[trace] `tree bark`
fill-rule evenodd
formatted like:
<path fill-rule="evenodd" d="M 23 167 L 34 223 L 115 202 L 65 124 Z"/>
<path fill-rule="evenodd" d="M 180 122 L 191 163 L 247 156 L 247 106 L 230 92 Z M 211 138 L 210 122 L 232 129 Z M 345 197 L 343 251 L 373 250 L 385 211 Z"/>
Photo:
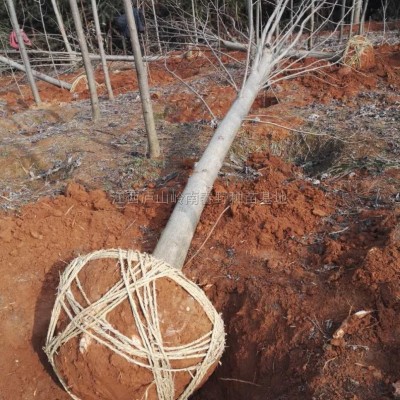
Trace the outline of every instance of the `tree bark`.
<path fill-rule="evenodd" d="M 261 9 L 260 11 L 261 2 L 258 0 L 257 0 L 256 5 L 256 18 L 255 16 L 256 21 L 255 26 L 255 44 L 257 45 L 259 44 L 260 36 L 260 26 L 262 26 L 261 22 L 260 24 L 261 16 Z"/>
<path fill-rule="evenodd" d="M 363 0 L 355 0 L 354 5 L 354 13 L 353 24 L 356 25 L 360 24 L 361 17 L 362 7 Z"/>
<path fill-rule="evenodd" d="M 265 83 L 265 78 L 271 71 L 271 54 L 268 49 L 264 49 L 261 59 L 257 67 L 253 69 L 237 98 L 215 132 L 209 144 L 194 170 L 169 220 L 153 253 L 155 257 L 164 260 L 172 266 L 181 269 L 184 263 L 188 250 L 207 198 L 225 158 L 244 118 L 246 117 L 258 93 Z"/>
<path fill-rule="evenodd" d="M 291 26 L 293 26 L 294 20 L 294 0 L 290 0 L 290 22 Z"/>
<path fill-rule="evenodd" d="M 311 13 L 310 22 L 310 30 L 308 40 L 308 48 L 309 50 L 313 48 L 314 44 L 313 37 L 315 26 L 315 5 L 314 1 L 316 0 L 311 0 L 310 9 L 310 15 Z"/>
<path fill-rule="evenodd" d="M 361 19 L 359 27 L 359 35 L 363 35 L 364 31 L 364 27 L 366 14 L 367 9 L 369 1 L 370 0 L 364 0 L 363 11 L 362 9 Z"/>
<path fill-rule="evenodd" d="M 193 0 L 191 0 L 192 11 L 193 29 L 194 27 L 195 37 L 195 45 L 199 44 L 198 43 L 197 28 L 196 14 L 195 3 L 195 1 Z"/>
<path fill-rule="evenodd" d="M 155 4 L 154 0 L 151 0 L 152 8 L 154 19 L 156 34 L 157 42 L 159 50 L 159 53 L 162 54 L 162 49 L 160 39 L 159 31 L 158 20 L 156 12 Z"/>
<path fill-rule="evenodd" d="M 90 61 L 88 49 L 82 25 L 76 0 L 69 0 L 70 5 L 74 22 L 76 29 L 85 69 L 87 78 L 91 101 L 92 113 L 92 117 L 93 121 L 97 121 L 100 116 L 100 112 L 99 103 L 93 69 Z"/>
<path fill-rule="evenodd" d="M 279 37 L 280 33 L 280 30 L 279 21 L 276 26 L 276 29 L 275 34 L 276 38 Z M 278 4 L 280 0 L 275 0 L 276 7 L 278 7 Z"/>
<path fill-rule="evenodd" d="M 130 36 L 134 57 L 139 86 L 139 90 L 141 98 L 142 107 L 145 125 L 148 137 L 149 153 L 150 158 L 156 158 L 160 156 L 160 149 L 156 131 L 152 107 L 150 96 L 147 76 L 147 72 L 142 59 L 138 34 L 130 0 L 124 0 L 124 7 L 127 18 L 129 28 Z"/>
<path fill-rule="evenodd" d="M 102 65 L 103 70 L 105 79 L 106 89 L 107 87 L 108 96 L 110 100 L 114 100 L 114 96 L 111 84 L 105 53 L 104 48 L 100 25 L 96 0 L 91 0 L 92 6 L 93 15 L 95 24 L 96 33 Z"/>
<path fill-rule="evenodd" d="M 359 0 L 353 0 L 352 3 L 351 11 L 350 24 L 348 39 L 349 41 L 353 35 L 354 18 L 355 14 L 355 3 Z"/>
<path fill-rule="evenodd" d="M 339 41 L 341 42 L 343 41 L 344 33 L 345 20 L 345 16 L 346 0 L 342 0 L 341 9 L 341 13 L 340 28 Z"/>
<path fill-rule="evenodd" d="M 52 84 L 61 88 L 63 88 L 69 90 L 71 89 L 72 85 L 68 83 L 44 74 L 40 72 L 33 70 L 31 70 L 33 76 L 48 83 Z M 1 62 L 12 67 L 24 72 L 26 72 L 26 68 L 22 65 L 2 56 L 0 56 L 0 62 Z"/>
<path fill-rule="evenodd" d="M 17 18 L 14 5 L 13 0 L 7 0 L 7 4 L 13 29 L 15 31 L 18 43 L 21 56 L 25 69 L 28 80 L 35 102 L 39 105 L 41 104 L 41 100 L 32 71 L 29 59 L 21 33 L 20 27 Z"/>

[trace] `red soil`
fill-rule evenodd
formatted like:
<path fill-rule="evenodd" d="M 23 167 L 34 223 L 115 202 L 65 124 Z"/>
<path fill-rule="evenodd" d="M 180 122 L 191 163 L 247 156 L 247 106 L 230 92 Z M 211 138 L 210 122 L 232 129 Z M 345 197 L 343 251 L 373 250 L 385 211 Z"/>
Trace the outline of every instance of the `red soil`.
<path fill-rule="evenodd" d="M 254 154 L 250 164 L 264 175 L 254 182 L 216 183 L 211 204 L 207 205 L 197 230 L 191 253 L 200 246 L 227 203 L 232 203 L 201 252 L 184 270 L 185 274 L 201 286 L 224 317 L 228 336 L 228 344 L 221 366 L 195 398 L 264 399 L 267 392 L 273 398 L 311 398 L 311 393 L 319 393 L 320 398 L 344 398 L 351 384 L 359 399 L 374 399 L 378 392 L 388 399 L 392 384 L 400 378 L 399 345 L 400 322 L 398 316 L 400 274 L 399 215 L 388 210 L 363 211 L 353 219 L 340 214 L 341 200 L 301 179 L 297 170 L 268 155 Z M 1 390 L 5 399 L 48 398 L 65 399 L 69 398 L 54 381 L 42 350 L 56 290 L 59 273 L 75 255 L 96 249 L 120 247 L 151 251 L 173 207 L 167 204 L 130 204 L 120 210 L 110 203 L 102 191 L 87 192 L 77 185 L 70 185 L 65 195 L 24 207 L 18 215 L 3 216 L 1 223 L 1 326 L 2 359 L 0 373 L 10 378 L 2 381 Z M 348 315 L 358 310 L 372 310 L 371 314 L 349 330 L 341 343 L 333 343 L 330 336 Z M 349 228 L 344 234 L 328 234 L 339 230 L 344 222 Z"/>

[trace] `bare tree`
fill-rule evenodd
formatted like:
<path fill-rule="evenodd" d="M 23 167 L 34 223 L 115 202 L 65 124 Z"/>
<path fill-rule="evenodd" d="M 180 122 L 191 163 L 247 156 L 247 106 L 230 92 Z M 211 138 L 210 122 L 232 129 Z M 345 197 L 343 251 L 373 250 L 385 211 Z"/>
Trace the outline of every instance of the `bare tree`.
<path fill-rule="evenodd" d="M 364 32 L 364 28 L 365 20 L 367 9 L 369 2 L 369 0 L 364 0 L 363 11 L 362 9 L 361 19 L 359 27 L 359 35 L 362 35 Z"/>
<path fill-rule="evenodd" d="M 308 47 L 310 50 L 313 46 L 313 34 L 315 27 L 315 10 L 314 12 L 315 6 L 315 0 L 311 0 L 310 9 L 310 15 L 311 13 L 310 20 L 310 31 L 308 41 Z"/>
<path fill-rule="evenodd" d="M 158 20 L 156 11 L 155 4 L 154 0 L 151 0 L 152 9 L 153 13 L 155 28 L 157 41 L 158 47 L 160 54 L 162 54 L 162 49 L 160 39 L 159 29 L 158 24 Z"/>
<path fill-rule="evenodd" d="M 355 15 L 355 2 L 359 0 L 353 0 L 353 6 L 351 7 L 351 11 L 350 24 L 348 37 L 349 41 L 352 36 L 353 34 L 354 19 Z"/>
<path fill-rule="evenodd" d="M 102 65 L 103 70 L 105 79 L 105 83 L 110 101 L 114 99 L 114 97 L 107 65 L 106 56 L 104 49 L 103 38 L 101 32 L 100 24 L 99 20 L 97 7 L 96 0 L 91 0 L 93 14 L 97 38 Z"/>
<path fill-rule="evenodd" d="M 247 115 L 254 100 L 261 89 L 269 86 L 283 79 L 288 79 L 325 66 L 326 62 L 318 60 L 302 65 L 298 60 L 306 57 L 325 45 L 328 40 L 335 35 L 336 29 L 327 34 L 322 32 L 325 26 L 332 21 L 333 8 L 339 0 L 335 1 L 322 0 L 318 2 L 311 0 L 302 1 L 299 7 L 294 13 L 294 20 L 282 25 L 278 35 L 276 35 L 278 25 L 282 23 L 282 17 L 288 6 L 290 0 L 276 0 L 274 11 L 263 28 L 259 43 L 251 54 L 251 60 L 248 78 L 245 73 L 244 83 L 236 99 L 216 130 L 206 150 L 197 164 L 163 232 L 154 252 L 155 257 L 163 259 L 172 265 L 179 268 L 183 266 L 189 246 L 209 193 L 238 130 L 243 120 Z M 317 15 L 326 15 L 324 22 L 318 25 L 312 33 L 314 43 L 313 48 L 304 50 L 299 49 L 311 19 Z M 247 49 L 252 47 L 252 30 L 250 26 Z M 208 32 L 202 36 L 211 38 L 212 33 Z M 296 55 L 297 60 L 291 60 L 292 55 Z M 250 25 L 254 22 L 249 18 Z M 203 26 L 203 33 L 207 31 Z"/>
<path fill-rule="evenodd" d="M 26 50 L 24 41 L 22 37 L 20 28 L 14 6 L 13 0 L 7 0 L 7 6 L 14 32 L 15 32 L 21 56 L 25 69 L 29 84 L 36 104 L 41 104 L 41 100 L 32 71 L 28 55 Z"/>
<path fill-rule="evenodd" d="M 68 39 L 65 28 L 63 19 L 58 6 L 57 1 L 58 0 L 51 0 L 51 1 L 56 18 L 58 26 L 64 42 L 65 47 L 67 51 L 71 58 L 72 59 L 76 58 L 75 57 Z"/>
<path fill-rule="evenodd" d="M 356 25 L 360 24 L 361 19 L 362 7 L 363 0 L 354 0 L 354 11 L 353 24 Z"/>
<path fill-rule="evenodd" d="M 82 23 L 80 17 L 78 6 L 76 0 L 69 0 L 70 5 L 74 22 L 76 29 L 83 60 L 87 78 L 91 101 L 92 113 L 92 117 L 94 121 L 98 120 L 100 116 L 100 112 L 99 103 L 94 75 L 94 73 L 89 56 L 89 53 L 84 32 L 83 31 Z"/>
<path fill-rule="evenodd" d="M 148 139 L 149 153 L 150 158 L 156 158 L 160 156 L 160 148 L 157 136 L 154 119 L 149 89 L 146 69 L 143 62 L 137 30 L 135 21 L 132 10 L 132 6 L 130 0 L 124 0 L 124 8 L 127 18 L 134 57 L 138 81 L 144 119 Z"/>
<path fill-rule="evenodd" d="M 345 22 L 346 6 L 346 0 L 341 0 L 341 17 L 340 30 L 339 41 L 341 42 L 343 41 L 344 33 Z"/>
<path fill-rule="evenodd" d="M 388 0 L 381 0 L 382 12 L 382 17 L 384 25 L 383 36 L 385 40 L 386 38 L 386 31 L 387 15 L 387 11 L 389 3 Z"/>
<path fill-rule="evenodd" d="M 196 23 L 197 19 L 196 16 L 196 12 L 195 1 L 193 0 L 191 0 L 192 12 L 193 23 L 195 35 L 195 45 L 199 44 L 198 43 L 197 30 Z"/>
<path fill-rule="evenodd" d="M 294 0 L 290 0 L 290 19 L 292 23 L 294 20 Z"/>

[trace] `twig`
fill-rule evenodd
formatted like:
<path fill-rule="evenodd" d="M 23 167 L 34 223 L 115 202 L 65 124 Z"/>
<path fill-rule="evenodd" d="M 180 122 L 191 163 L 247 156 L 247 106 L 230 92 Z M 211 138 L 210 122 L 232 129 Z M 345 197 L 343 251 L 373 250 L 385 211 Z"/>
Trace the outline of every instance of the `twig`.
<path fill-rule="evenodd" d="M 306 318 L 313 324 L 313 325 L 323 336 L 325 339 L 329 339 L 328 337 L 323 330 L 319 324 L 316 318 L 316 316 L 314 316 L 314 320 L 309 317 Z"/>
<path fill-rule="evenodd" d="M 74 205 L 73 205 L 65 212 L 64 216 L 66 216 L 74 207 Z"/>
<path fill-rule="evenodd" d="M 75 160 L 71 157 L 70 156 L 67 160 L 60 163 L 56 163 L 54 167 L 40 174 L 35 176 L 32 172 L 30 175 L 31 175 L 30 181 L 35 180 L 43 179 L 47 178 L 56 173 L 64 170 L 65 175 L 71 174 L 73 170 L 81 165 L 81 161 L 80 158 L 79 158 Z"/>
<path fill-rule="evenodd" d="M 262 385 L 254 383 L 249 381 L 237 379 L 231 378 L 219 378 L 219 380 L 226 381 L 232 381 L 247 384 L 259 387 L 263 386 Z"/>
<path fill-rule="evenodd" d="M 136 219 L 135 219 L 129 224 L 128 225 L 124 230 L 122 233 L 123 235 L 136 221 Z"/>
<path fill-rule="evenodd" d="M 185 267 L 195 258 L 204 246 L 210 237 L 217 225 L 219 221 L 223 215 L 230 207 L 230 205 L 226 207 L 219 216 L 216 221 L 209 233 L 204 241 L 192 257 L 188 260 L 184 266 Z"/>
<path fill-rule="evenodd" d="M 328 137 L 347 143 L 356 143 L 356 141 L 353 142 L 344 140 L 344 139 L 328 134 L 322 133 L 318 133 L 307 131 L 305 131 L 293 128 L 279 124 L 268 121 L 263 121 L 257 118 L 245 118 L 245 121 L 247 121 L 256 123 L 267 124 L 275 126 L 295 132 L 307 135 Z"/>
<path fill-rule="evenodd" d="M 351 348 L 353 350 L 362 349 L 366 351 L 369 351 L 370 350 L 369 346 L 363 345 L 350 344 L 346 344 L 346 348 Z"/>
<path fill-rule="evenodd" d="M 338 358 L 336 357 L 335 357 L 328 359 L 324 364 L 324 365 L 322 369 L 323 370 L 325 370 L 329 363 L 335 360 L 336 359 Z"/>
<path fill-rule="evenodd" d="M 0 195 L 0 199 L 1 198 L 9 202 L 12 202 L 12 200 L 2 195 Z"/>
<path fill-rule="evenodd" d="M 330 232 L 329 235 L 334 235 L 344 232 L 349 229 L 349 227 L 345 227 L 344 229 L 338 231 Z"/>

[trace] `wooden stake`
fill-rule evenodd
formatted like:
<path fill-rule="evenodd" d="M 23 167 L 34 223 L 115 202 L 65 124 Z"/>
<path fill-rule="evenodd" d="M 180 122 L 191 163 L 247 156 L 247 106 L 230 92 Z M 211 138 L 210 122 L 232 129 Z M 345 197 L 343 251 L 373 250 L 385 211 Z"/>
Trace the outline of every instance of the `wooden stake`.
<path fill-rule="evenodd" d="M 78 37 L 79 44 L 80 46 L 85 69 L 87 78 L 91 101 L 92 111 L 92 117 L 93 121 L 97 121 L 100 116 L 100 111 L 98 98 L 95 79 L 93 69 L 90 61 L 88 49 L 83 30 L 82 23 L 80 18 L 79 11 L 76 0 L 69 0 L 70 5 Z"/>
<path fill-rule="evenodd" d="M 20 27 L 17 18 L 14 5 L 13 0 L 7 0 L 7 4 L 13 29 L 15 31 L 18 43 L 21 56 L 23 62 L 30 87 L 35 101 L 37 105 L 41 105 L 41 100 L 32 71 L 30 64 L 29 58 L 26 49 L 25 44 L 22 37 Z"/>

